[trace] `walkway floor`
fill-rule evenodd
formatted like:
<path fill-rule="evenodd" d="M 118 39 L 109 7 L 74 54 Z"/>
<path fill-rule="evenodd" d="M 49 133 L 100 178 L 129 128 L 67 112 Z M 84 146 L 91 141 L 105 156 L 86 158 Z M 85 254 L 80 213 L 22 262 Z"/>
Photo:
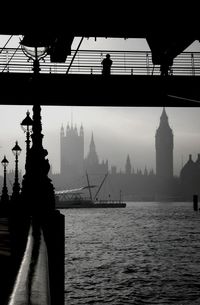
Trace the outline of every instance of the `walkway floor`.
<path fill-rule="evenodd" d="M 0 218 L 0 257 L 5 256 L 9 256 L 11 255 L 10 250 L 10 240 L 8 224 L 8 219 L 6 218 Z"/>
<path fill-rule="evenodd" d="M 11 258 L 10 237 L 9 227 L 7 218 L 1 218 L 0 216 L 0 304 L 2 305 L 7 304 L 8 297 L 11 291 L 13 283 L 13 271 Z"/>

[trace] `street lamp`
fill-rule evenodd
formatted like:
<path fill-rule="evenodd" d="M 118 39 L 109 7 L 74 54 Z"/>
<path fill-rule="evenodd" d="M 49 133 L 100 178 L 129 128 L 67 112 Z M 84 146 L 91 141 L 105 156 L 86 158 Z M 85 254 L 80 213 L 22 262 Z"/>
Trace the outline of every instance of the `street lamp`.
<path fill-rule="evenodd" d="M 33 60 L 33 65 L 32 92 L 30 92 L 31 97 L 33 100 L 33 113 L 31 124 L 29 114 L 27 114 L 28 118 L 24 119 L 27 121 L 21 123 L 21 126 L 32 126 L 31 137 L 32 141 L 32 145 L 30 148 L 30 129 L 27 139 L 27 153 L 25 169 L 25 175 L 23 176 L 21 196 L 22 196 L 22 200 L 27 209 L 28 213 L 33 215 L 46 214 L 46 212 L 51 211 L 55 209 L 55 203 L 54 188 L 51 181 L 48 177 L 48 173 L 50 168 L 49 161 L 45 158 L 48 154 L 47 150 L 43 148 L 42 142 L 43 136 L 42 132 L 41 113 L 41 109 L 39 99 L 39 93 L 38 86 L 39 82 L 40 62 L 47 54 L 48 48 L 42 46 L 43 43 L 35 37 L 25 36 L 20 43 L 24 53 L 28 58 L 28 60 Z M 27 207 L 27 201 L 29 204 Z"/>
<path fill-rule="evenodd" d="M 29 216 L 27 219 L 32 222 L 33 233 L 36 243 L 36 249 L 40 239 L 40 229 L 42 229 L 47 247 L 49 261 L 50 289 L 52 304 L 64 304 L 64 298 L 63 289 L 64 285 L 64 248 L 63 244 L 64 236 L 64 217 L 60 212 L 55 210 L 55 199 L 54 188 L 50 178 L 48 178 L 48 173 L 50 168 L 49 161 L 45 158 L 48 154 L 47 150 L 43 148 L 42 141 L 43 137 L 42 130 L 41 115 L 40 98 L 39 94 L 40 90 L 39 86 L 41 78 L 39 72 L 40 71 L 39 62 L 47 53 L 44 47 L 44 53 L 38 53 L 43 44 L 39 37 L 32 35 L 25 36 L 21 43 L 23 49 L 26 56 L 33 60 L 33 78 L 32 76 L 29 89 L 31 87 L 30 97 L 33 101 L 33 121 L 31 138 L 32 140 L 32 144 L 28 152 L 28 162 L 26 162 L 25 174 L 22 181 L 21 199 L 24 215 Z M 33 47 L 31 52 L 29 47 Z M 53 223 L 56 227 L 55 231 L 54 228 Z"/>
<path fill-rule="evenodd" d="M 33 69 L 32 69 L 35 74 L 39 73 L 40 69 L 39 62 L 42 58 L 43 61 L 48 52 L 48 48 L 47 46 L 43 46 L 43 44 L 40 40 L 33 36 L 23 36 L 25 37 L 21 40 L 20 44 L 22 48 L 23 53 L 27 56 L 29 61 L 32 60 L 33 60 Z"/>
<path fill-rule="evenodd" d="M 9 161 L 7 160 L 5 154 L 4 157 L 2 161 L 1 162 L 4 169 L 4 176 L 3 185 L 1 198 L 1 202 L 3 203 L 7 203 L 9 200 L 8 191 L 6 183 L 6 168 L 8 165 Z"/>
<path fill-rule="evenodd" d="M 25 119 L 21 122 L 21 126 L 22 130 L 26 133 L 26 157 L 27 159 L 28 152 L 30 148 L 30 135 L 32 132 L 33 121 L 30 116 L 30 112 L 28 111 L 27 110 Z"/>
<path fill-rule="evenodd" d="M 16 141 L 15 145 L 12 149 L 12 151 L 15 157 L 15 178 L 13 186 L 13 191 L 11 199 L 14 201 L 15 201 L 19 200 L 20 192 L 20 185 L 18 179 L 18 158 L 21 152 L 21 149 L 19 145 L 18 146 L 18 141 Z"/>

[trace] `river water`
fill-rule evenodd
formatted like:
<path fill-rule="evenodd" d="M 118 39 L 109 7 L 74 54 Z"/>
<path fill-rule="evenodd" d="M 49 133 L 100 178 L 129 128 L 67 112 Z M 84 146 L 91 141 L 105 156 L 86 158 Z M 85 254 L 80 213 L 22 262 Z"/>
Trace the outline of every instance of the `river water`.
<path fill-rule="evenodd" d="M 139 304 L 200 305 L 200 213 L 193 211 L 192 203 L 162 203 L 140 202 L 138 203 L 128 203 L 126 208 L 88 209 L 70 209 L 61 211 L 65 216 L 65 253 L 65 266 L 66 270 L 65 285 L 65 305 L 91 304 L 100 305 L 106 304 L 113 305 Z"/>

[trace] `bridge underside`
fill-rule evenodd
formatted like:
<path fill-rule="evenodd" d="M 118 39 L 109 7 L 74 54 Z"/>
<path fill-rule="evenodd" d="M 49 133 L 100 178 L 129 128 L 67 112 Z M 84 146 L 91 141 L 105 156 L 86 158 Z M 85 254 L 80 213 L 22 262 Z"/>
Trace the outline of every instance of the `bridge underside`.
<path fill-rule="evenodd" d="M 52 62 L 65 62 L 67 56 L 71 51 L 71 45 L 74 37 L 78 36 L 83 37 L 99 37 L 138 38 L 146 38 L 152 53 L 153 64 L 162 64 L 172 60 L 192 43 L 200 38 L 199 25 L 199 9 L 197 4 L 189 6 L 187 5 L 185 11 L 181 5 L 176 13 L 174 5 L 167 4 L 163 7 L 151 2 L 147 4 L 142 2 L 123 5 L 118 5 L 114 2 L 112 6 L 110 1 L 99 5 L 90 5 L 84 2 L 82 6 L 72 1 L 68 1 L 66 7 L 58 3 L 54 3 L 45 8 L 44 13 L 42 13 L 42 8 L 29 8 L 23 7 L 23 10 L 8 7 L 9 17 L 13 10 L 12 23 L 6 14 L 2 14 L 0 21 L 0 34 L 9 35 L 24 35 L 23 41 L 25 45 L 40 45 L 48 47 Z M 192 16 L 192 20 L 188 21 L 188 16 Z"/>
<path fill-rule="evenodd" d="M 13 73 L 2 73 L 0 76 L 0 90 L 1 94 L 0 105 L 31 105 L 38 102 L 41 105 L 66 106 L 70 105 L 85 106 L 141 106 L 150 107 L 154 106 L 183 107 L 199 107 L 200 103 L 200 77 L 196 76 L 174 76 L 164 77 L 158 76 L 116 75 L 112 75 L 106 78 L 101 75 L 82 75 L 70 74 L 66 75 L 46 74 L 40 74 L 36 80 L 33 79 L 33 74 Z M 38 97 L 36 102 L 35 97 L 36 91 Z"/>

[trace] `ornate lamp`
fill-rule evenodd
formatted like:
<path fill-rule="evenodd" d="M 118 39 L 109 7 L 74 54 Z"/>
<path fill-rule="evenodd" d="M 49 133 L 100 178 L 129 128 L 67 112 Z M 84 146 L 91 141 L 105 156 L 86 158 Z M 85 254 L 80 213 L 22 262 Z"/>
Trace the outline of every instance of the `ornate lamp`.
<path fill-rule="evenodd" d="M 21 151 L 21 149 L 19 145 L 18 146 L 18 141 L 16 141 L 15 145 L 12 149 L 12 151 L 14 155 L 15 156 L 17 161 L 18 161 L 18 156 L 20 155 Z"/>
<path fill-rule="evenodd" d="M 15 157 L 15 180 L 13 186 L 12 200 L 17 201 L 19 199 L 20 193 L 20 185 L 18 179 L 18 158 L 21 152 L 21 150 L 20 145 L 19 147 L 17 140 L 15 144 L 15 145 L 12 149 L 12 151 Z"/>
<path fill-rule="evenodd" d="M 27 56 L 29 61 L 32 60 L 33 60 L 33 69 L 32 69 L 34 73 L 39 73 L 40 70 L 39 63 L 40 60 L 44 60 L 44 58 L 47 54 L 48 52 L 48 48 L 45 46 L 43 46 L 43 41 L 39 40 L 41 39 L 34 36 L 24 36 L 20 43 L 22 48 L 23 53 Z"/>
<path fill-rule="evenodd" d="M 32 132 L 33 121 L 30 116 L 30 112 L 28 111 L 27 110 L 25 119 L 21 122 L 21 126 L 22 130 L 26 133 L 26 155 L 27 155 L 30 148 L 30 135 Z"/>
<path fill-rule="evenodd" d="M 3 203 L 7 203 L 9 200 L 8 191 L 6 183 L 6 169 L 8 165 L 9 161 L 7 160 L 5 154 L 4 157 L 2 161 L 1 162 L 4 169 L 4 175 L 3 186 L 2 191 L 1 202 Z"/>

